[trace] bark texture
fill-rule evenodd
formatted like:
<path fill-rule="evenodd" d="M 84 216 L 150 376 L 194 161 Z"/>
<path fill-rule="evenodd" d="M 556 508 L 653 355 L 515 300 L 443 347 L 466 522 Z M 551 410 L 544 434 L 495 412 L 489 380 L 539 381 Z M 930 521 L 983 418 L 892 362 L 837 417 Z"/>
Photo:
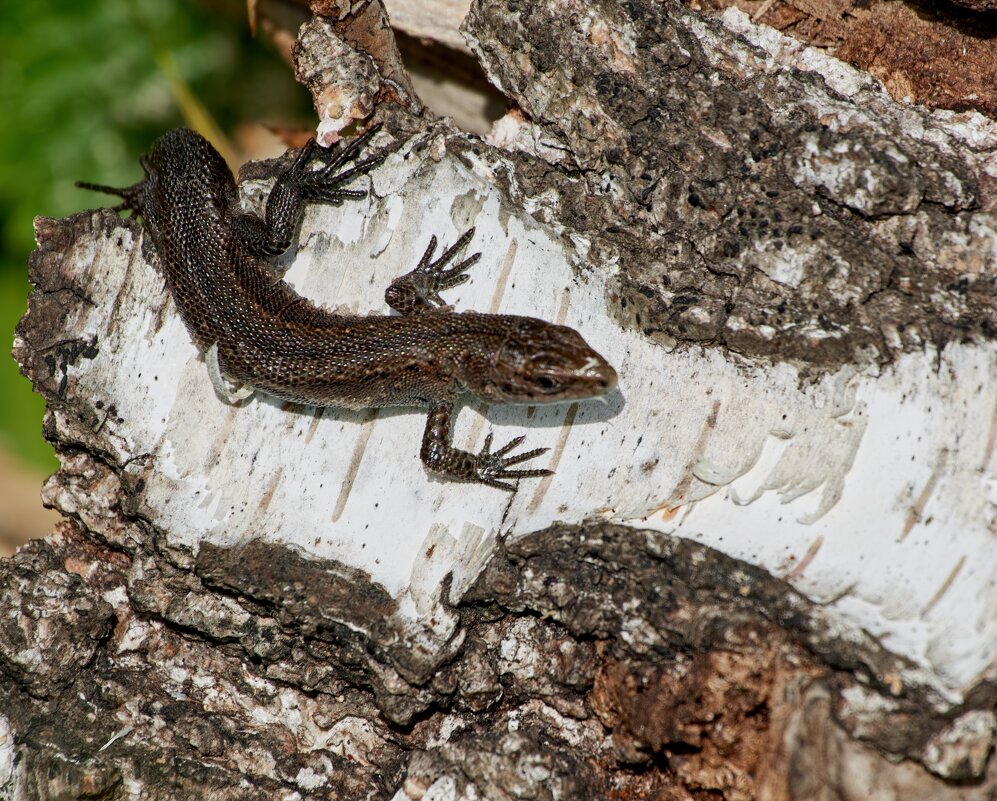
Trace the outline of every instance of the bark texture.
<path fill-rule="evenodd" d="M 631 799 L 992 799 L 997 790 L 994 748 L 997 675 L 991 663 L 958 692 L 944 692 L 926 671 L 765 570 L 678 536 L 609 522 L 594 508 L 583 525 L 560 524 L 508 537 L 505 516 L 482 548 L 466 552 L 425 594 L 392 592 L 357 563 L 320 556 L 285 531 L 244 530 L 192 543 L 149 498 L 149 485 L 175 480 L 175 504 L 194 508 L 215 502 L 185 493 L 178 456 L 137 436 L 132 417 L 192 418 L 192 433 L 206 428 L 193 390 L 168 410 L 121 396 L 95 397 L 86 374 L 129 359 L 131 315 L 146 314 L 142 337 L 169 346 L 183 341 L 171 304 L 147 298 L 152 263 L 138 224 L 102 210 L 38 223 L 29 312 L 19 326 L 15 355 L 49 405 L 45 428 L 63 463 L 44 489 L 46 501 L 67 516 L 52 535 L 0 561 L 0 799 Z M 593 263 L 618 265 L 604 306 L 621 329 L 680 350 L 720 351 L 746 372 L 790 361 L 804 383 L 849 366 L 880 365 L 951 342 L 991 350 L 997 330 L 997 131 L 895 105 L 873 83 L 807 66 L 808 52 L 782 52 L 790 70 L 764 49 L 764 36 L 734 11 L 718 21 L 670 3 L 508 2 L 475 4 L 467 23 L 473 48 L 496 83 L 517 105 L 487 144 L 396 108 L 378 112 L 402 146 L 398 158 L 483 166 L 503 194 L 503 226 L 514 208 L 583 247 Z M 315 432 L 322 417 L 286 407 L 287 430 L 260 460 Z M 315 22 L 299 39 L 298 59 L 318 63 L 330 30 Z M 269 506 L 288 465 L 276 466 L 242 491 Z M 217 463 L 233 418 L 220 416 L 203 464 L 204 476 Z M 345 73 L 310 70 L 312 93 L 328 98 Z M 134 375 L 135 394 L 159 382 L 154 362 Z M 99 270 L 121 267 L 118 291 L 109 295 Z M 377 62 L 356 60 L 374 98 Z M 391 522 L 400 541 L 416 526 L 399 515 Z M 265 179 L 273 164 L 247 168 L 246 179 Z"/>
<path fill-rule="evenodd" d="M 382 591 L 342 567 L 303 560 L 292 552 L 253 543 L 233 553 L 206 547 L 189 570 L 158 552 L 147 523 L 118 518 L 118 531 L 138 548 L 109 547 L 75 521 L 66 523 L 46 542 L 36 541 L 2 564 L 5 612 L 18 622 L 2 629 L 0 703 L 9 733 L 4 790 L 12 798 L 387 798 L 401 785 L 408 798 L 583 798 L 834 798 L 989 799 L 996 779 L 985 742 L 993 714 L 962 708 L 937 716 L 917 692 L 892 693 L 873 678 L 893 659 L 871 642 L 842 644 L 810 604 L 772 577 L 700 546 L 614 526 L 552 529 L 499 549 L 460 606 L 459 648 L 448 654 L 400 654 L 391 646 L 405 635 L 391 624 L 392 605 Z M 95 490 L 115 488 L 114 477 L 88 466 L 85 475 L 61 476 Z M 884 754 L 908 758 L 894 765 Z"/>
<path fill-rule="evenodd" d="M 689 7 L 720 9 L 735 6 L 751 16 L 754 21 L 770 25 L 802 41 L 825 49 L 844 61 L 874 74 L 896 100 L 923 104 L 931 108 L 981 112 L 993 118 L 997 112 L 997 47 L 994 40 L 997 35 L 997 4 L 989 0 L 937 0 L 915 4 L 891 0 L 703 0 L 690 0 Z"/>
<path fill-rule="evenodd" d="M 743 40 L 729 36 L 720 23 L 672 6 L 637 2 L 599 5 L 593 14 L 584 3 L 566 2 L 512 14 L 500 4 L 476 4 L 467 22 L 488 73 L 540 127 L 540 142 L 562 154 L 558 172 L 541 162 L 526 167 L 515 177 L 518 191 L 540 203 L 556 197 L 558 222 L 594 240 L 598 256 L 624 264 L 617 307 L 619 315 L 651 337 L 721 345 L 746 356 L 795 359 L 826 370 L 863 357 L 887 361 L 903 350 L 997 332 L 993 235 L 995 192 L 993 149 L 978 152 L 954 130 L 926 135 L 927 111 L 897 107 L 874 85 L 829 85 L 827 79 L 802 71 L 792 81 Z"/>

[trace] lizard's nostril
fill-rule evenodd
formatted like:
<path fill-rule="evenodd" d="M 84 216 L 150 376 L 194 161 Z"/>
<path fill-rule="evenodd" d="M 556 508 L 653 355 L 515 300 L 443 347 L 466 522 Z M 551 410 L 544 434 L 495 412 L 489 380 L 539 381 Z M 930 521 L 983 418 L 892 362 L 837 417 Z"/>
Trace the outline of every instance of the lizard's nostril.
<path fill-rule="evenodd" d="M 590 368 L 589 375 L 597 381 L 598 385 L 608 392 L 615 387 L 617 383 L 617 374 L 614 368 L 604 363 L 596 367 Z"/>

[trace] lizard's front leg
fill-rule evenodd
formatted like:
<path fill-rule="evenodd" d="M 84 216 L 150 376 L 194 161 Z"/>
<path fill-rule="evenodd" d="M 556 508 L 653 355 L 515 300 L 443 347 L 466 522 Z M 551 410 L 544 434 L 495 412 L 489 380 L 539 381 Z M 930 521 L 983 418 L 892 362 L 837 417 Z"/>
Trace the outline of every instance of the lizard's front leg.
<path fill-rule="evenodd" d="M 431 261 L 437 245 L 437 238 L 433 236 L 421 260 L 412 271 L 395 279 L 385 292 L 385 299 L 389 306 L 404 315 L 411 315 L 435 308 L 447 307 L 439 292 L 458 285 L 468 280 L 467 270 L 480 259 L 480 253 L 476 253 L 451 267 L 446 267 L 472 238 L 476 229 L 472 227 L 467 231 L 450 247 L 445 249 L 438 259 Z"/>
<path fill-rule="evenodd" d="M 512 466 L 534 458 L 546 452 L 548 448 L 538 448 L 511 456 L 505 455 L 523 442 L 524 436 L 517 437 L 495 452 L 491 452 L 492 434 L 487 435 L 482 450 L 475 454 L 455 448 L 450 443 L 451 425 L 455 410 L 455 401 L 447 400 L 436 403 L 429 412 L 420 453 L 421 459 L 427 470 L 456 481 L 477 482 L 509 491 L 516 491 L 516 485 L 504 479 L 515 479 L 550 475 L 553 471 L 546 469 L 507 469 Z"/>

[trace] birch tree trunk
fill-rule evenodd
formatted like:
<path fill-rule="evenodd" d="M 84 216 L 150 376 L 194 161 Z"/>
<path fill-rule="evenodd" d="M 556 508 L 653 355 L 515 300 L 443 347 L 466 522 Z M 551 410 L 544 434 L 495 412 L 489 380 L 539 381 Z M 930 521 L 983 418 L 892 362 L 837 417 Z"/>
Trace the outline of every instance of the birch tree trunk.
<path fill-rule="evenodd" d="M 430 116 L 406 81 L 379 8 L 307 22 L 295 48 L 298 76 L 313 91 L 326 144 L 355 117 L 375 111 L 397 149 L 371 177 L 366 201 L 308 209 L 297 244 L 280 260 L 297 291 L 324 304 L 384 312 L 383 288 L 414 264 L 432 234 L 451 242 L 472 223 L 482 259 L 469 282 L 447 297 L 459 309 L 527 314 L 572 325 L 619 370 L 621 388 L 602 406 L 465 408 L 454 435 L 457 446 L 477 450 L 487 430 L 549 446 L 553 477 L 522 484 L 517 494 L 432 480 L 418 464 L 419 414 L 302 408 L 259 395 L 234 407 L 222 405 L 172 303 L 140 225 L 105 210 L 38 222 L 29 311 L 19 326 L 14 355 L 47 401 L 46 432 L 63 461 L 44 498 L 66 516 L 53 535 L 0 562 L 0 797 L 133 799 L 992 799 L 997 791 L 994 745 L 997 632 L 997 124 L 976 113 L 935 112 L 893 101 L 871 77 L 754 23 L 734 8 L 712 18 L 668 2 L 475 3 L 464 25 L 468 43 L 512 107 L 485 142 Z M 243 202 L 258 209 L 276 165 L 264 162 L 243 169 Z"/>

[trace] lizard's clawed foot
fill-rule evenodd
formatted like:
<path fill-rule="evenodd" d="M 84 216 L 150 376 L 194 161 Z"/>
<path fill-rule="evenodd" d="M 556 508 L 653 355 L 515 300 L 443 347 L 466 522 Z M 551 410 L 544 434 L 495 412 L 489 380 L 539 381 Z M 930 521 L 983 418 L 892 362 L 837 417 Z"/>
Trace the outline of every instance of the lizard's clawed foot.
<path fill-rule="evenodd" d="M 352 167 L 336 172 L 345 164 L 355 159 L 362 149 L 381 127 L 378 123 L 337 151 L 326 152 L 312 139 L 303 147 L 286 173 L 286 180 L 300 191 L 307 199 L 327 202 L 337 205 L 345 199 L 356 199 L 366 197 L 366 191 L 338 188 L 345 182 L 359 175 L 364 175 L 387 158 L 390 151 L 386 150 L 354 163 Z M 309 170 L 310 161 L 317 159 L 324 161 L 331 158 L 320 170 Z"/>
<path fill-rule="evenodd" d="M 411 272 L 396 279 L 387 290 L 385 296 L 389 305 L 402 313 L 409 313 L 433 307 L 439 308 L 448 305 L 439 293 L 463 283 L 469 279 L 467 272 L 480 258 L 481 253 L 475 253 L 451 267 L 447 267 L 462 249 L 469 243 L 475 232 L 473 227 L 468 230 L 451 246 L 445 249 L 436 261 L 432 261 L 438 242 L 436 236 L 432 236 L 429 244 L 418 264 Z"/>
<path fill-rule="evenodd" d="M 122 198 L 122 202 L 110 209 L 115 212 L 131 211 L 137 214 L 142 214 L 142 194 L 145 187 L 145 180 L 128 187 L 119 188 L 83 181 L 78 181 L 74 183 L 78 188 L 115 195 Z"/>
<path fill-rule="evenodd" d="M 480 452 L 476 455 L 477 467 L 477 481 L 498 488 L 509 491 L 516 491 L 516 485 L 499 479 L 517 479 L 552 475 L 554 471 L 547 469 L 508 470 L 512 466 L 534 458 L 546 452 L 549 448 L 538 448 L 511 456 L 506 456 L 509 452 L 520 445 L 526 439 L 522 435 L 514 438 L 505 445 L 494 452 L 490 450 L 494 435 L 489 433 Z"/>

